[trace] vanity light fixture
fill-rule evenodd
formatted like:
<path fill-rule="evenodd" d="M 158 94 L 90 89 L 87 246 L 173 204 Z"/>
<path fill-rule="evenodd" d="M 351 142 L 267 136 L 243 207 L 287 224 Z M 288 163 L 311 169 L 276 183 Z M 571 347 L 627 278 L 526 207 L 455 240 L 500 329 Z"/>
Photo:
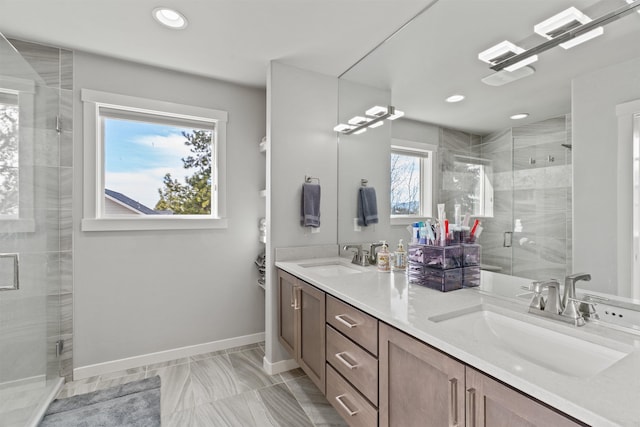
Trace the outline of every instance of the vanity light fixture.
<path fill-rule="evenodd" d="M 348 135 L 353 134 L 360 134 L 365 132 L 369 128 L 375 128 L 383 125 L 385 119 L 394 120 L 403 116 L 404 116 L 404 112 L 397 110 L 392 106 L 384 107 L 380 106 L 376 106 L 369 109 L 364 113 L 366 117 L 356 116 L 348 120 L 348 124 L 339 124 L 333 128 L 334 131 Z"/>
<path fill-rule="evenodd" d="M 152 15 L 156 21 L 165 26 L 172 29 L 183 29 L 187 27 L 187 21 L 184 15 L 177 11 L 176 10 L 164 7 L 158 7 L 153 10 Z"/>
<path fill-rule="evenodd" d="M 537 29 L 544 33 L 544 37 L 549 40 L 510 57 L 502 58 L 502 61 L 492 61 L 490 68 L 495 71 L 510 70 L 512 66 L 516 66 L 522 62 L 534 57 L 537 59 L 537 55 L 560 45 L 567 49 L 594 37 L 600 35 L 603 31 L 602 27 L 623 17 L 635 11 L 640 11 L 640 0 L 635 0 L 610 12 L 592 20 L 587 17 L 586 18 L 580 16 L 581 12 L 578 14 L 564 11 L 548 20 L 536 25 Z M 560 19 L 555 17 L 564 13 L 573 13 L 573 20 L 566 21 L 566 16 L 562 20 L 566 24 L 558 26 Z M 555 27 L 547 27 L 541 29 L 540 25 L 547 24 L 555 18 Z M 567 10 L 576 9 L 574 7 Z"/>
<path fill-rule="evenodd" d="M 510 115 L 510 119 L 514 120 L 518 120 L 523 119 L 528 117 L 530 115 L 527 113 L 517 113 L 519 114 L 515 114 L 511 116 Z"/>
<path fill-rule="evenodd" d="M 571 7 L 534 26 L 534 32 L 552 41 L 556 37 L 583 25 L 593 21 L 593 20 L 576 8 Z M 568 49 L 601 35 L 604 33 L 603 26 L 599 27 L 579 35 L 565 42 L 558 44 L 565 49 Z"/>
<path fill-rule="evenodd" d="M 522 48 L 506 40 L 497 44 L 482 52 L 478 55 L 478 59 L 491 65 L 495 65 L 501 63 L 526 51 Z M 533 55 L 525 58 L 504 68 L 506 71 L 511 72 L 515 71 L 538 60 L 538 55 Z"/>
<path fill-rule="evenodd" d="M 625 1 L 629 4 L 632 4 L 635 0 L 627 0 Z M 640 15 L 640 10 L 638 10 L 637 11 Z"/>
<path fill-rule="evenodd" d="M 455 94 L 453 95 L 452 95 L 447 98 L 446 97 L 446 102 L 451 103 L 456 103 L 461 101 L 465 99 L 465 95 Z"/>

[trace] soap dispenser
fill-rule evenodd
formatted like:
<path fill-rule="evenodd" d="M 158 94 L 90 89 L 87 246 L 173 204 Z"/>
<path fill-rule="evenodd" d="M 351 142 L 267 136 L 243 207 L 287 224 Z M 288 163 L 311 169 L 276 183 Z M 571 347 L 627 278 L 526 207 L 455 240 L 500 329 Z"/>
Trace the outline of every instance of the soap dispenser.
<path fill-rule="evenodd" d="M 382 245 L 380 249 L 377 254 L 377 270 L 380 272 L 390 272 L 391 268 L 390 267 L 390 253 L 387 246 L 386 241 L 382 241 Z"/>
<path fill-rule="evenodd" d="M 403 239 L 400 239 L 396 250 L 393 257 L 393 271 L 405 271 L 407 264 L 406 259 L 407 261 L 407 254 L 404 248 Z"/>

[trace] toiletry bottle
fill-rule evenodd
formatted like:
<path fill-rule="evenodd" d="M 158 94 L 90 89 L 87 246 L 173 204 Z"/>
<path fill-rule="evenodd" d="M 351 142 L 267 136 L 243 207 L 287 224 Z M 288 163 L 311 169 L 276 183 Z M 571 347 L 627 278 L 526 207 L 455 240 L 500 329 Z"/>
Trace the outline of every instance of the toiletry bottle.
<path fill-rule="evenodd" d="M 393 271 L 406 271 L 407 262 L 406 264 L 407 254 L 403 245 L 403 239 L 400 239 L 396 250 L 394 254 L 393 267 Z"/>
<path fill-rule="evenodd" d="M 377 270 L 380 272 L 390 272 L 390 253 L 387 246 L 386 241 L 382 241 L 382 245 L 380 249 L 377 254 Z"/>

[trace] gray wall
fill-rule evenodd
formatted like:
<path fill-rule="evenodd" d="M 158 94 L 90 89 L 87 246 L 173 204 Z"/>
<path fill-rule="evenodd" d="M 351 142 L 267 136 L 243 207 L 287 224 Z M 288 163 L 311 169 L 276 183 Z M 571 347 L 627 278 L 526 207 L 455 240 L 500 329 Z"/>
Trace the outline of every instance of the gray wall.
<path fill-rule="evenodd" d="M 278 343 L 277 326 L 277 283 L 273 264 L 274 248 L 317 245 L 335 244 L 337 233 L 337 152 L 336 134 L 332 129 L 336 125 L 338 100 L 338 78 L 323 75 L 272 62 L 269 68 L 267 84 L 267 115 L 269 148 L 267 153 L 268 169 L 267 189 L 269 193 L 267 208 L 268 239 L 267 248 L 267 288 L 266 339 L 265 358 L 271 364 L 290 358 Z M 310 229 L 299 226 L 301 188 L 306 174 L 319 178 L 321 183 L 321 224 L 319 233 L 311 233 Z"/>
<path fill-rule="evenodd" d="M 640 57 L 630 61 L 604 68 L 574 79 L 572 86 L 573 136 L 573 157 L 574 179 L 573 185 L 574 239 L 574 271 L 586 271 L 592 274 L 592 282 L 584 283 L 582 287 L 630 297 L 631 270 L 632 198 L 632 144 L 631 135 L 618 141 L 618 119 L 616 112 L 616 105 L 640 98 Z"/>
<path fill-rule="evenodd" d="M 265 131 L 265 91 L 94 55 L 77 52 L 75 58 L 74 91 L 75 131 L 74 200 L 73 204 L 75 336 L 74 368 L 119 359 L 257 333 L 264 331 L 264 291 L 256 286 L 257 274 L 253 261 L 262 248 L 258 241 L 258 219 L 264 215 L 264 200 L 257 195 L 264 179 L 264 156 L 259 153 L 258 145 Z M 83 200 L 83 177 L 82 110 L 79 90 L 83 88 L 104 91 L 223 110 L 229 113 L 227 132 L 227 209 L 229 228 L 219 230 L 199 230 L 107 232 L 82 232 L 80 228 Z"/>

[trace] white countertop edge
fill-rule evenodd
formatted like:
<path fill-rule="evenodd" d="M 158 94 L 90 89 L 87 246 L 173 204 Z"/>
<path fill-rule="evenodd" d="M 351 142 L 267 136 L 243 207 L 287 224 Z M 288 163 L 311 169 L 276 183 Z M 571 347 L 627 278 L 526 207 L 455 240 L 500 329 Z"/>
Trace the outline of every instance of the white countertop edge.
<path fill-rule="evenodd" d="M 307 282 L 345 302 L 408 334 L 473 367 L 527 394 L 564 413 L 592 426 L 617 426 L 634 424 L 622 424 L 601 415 L 596 412 L 549 389 L 527 380 L 501 367 L 425 331 L 399 321 L 386 313 L 371 307 L 354 298 L 347 293 L 340 291 L 324 282 L 314 274 L 305 273 L 303 268 L 298 264 L 339 261 L 348 262 L 345 258 L 335 257 L 330 258 L 275 262 L 277 267 Z M 480 298 L 475 304 L 482 303 L 483 299 L 487 299 L 490 304 L 503 305 L 506 301 L 483 294 L 473 289 L 464 289 L 457 291 L 458 296 L 471 292 Z M 373 279 L 379 274 L 374 267 L 359 267 L 362 271 Z M 576 382 L 589 381 L 589 379 L 577 379 Z M 442 293 L 424 288 L 437 294 Z M 349 279 L 349 275 L 345 275 L 344 280 Z M 557 375 L 553 372 L 549 371 L 549 375 Z"/>

